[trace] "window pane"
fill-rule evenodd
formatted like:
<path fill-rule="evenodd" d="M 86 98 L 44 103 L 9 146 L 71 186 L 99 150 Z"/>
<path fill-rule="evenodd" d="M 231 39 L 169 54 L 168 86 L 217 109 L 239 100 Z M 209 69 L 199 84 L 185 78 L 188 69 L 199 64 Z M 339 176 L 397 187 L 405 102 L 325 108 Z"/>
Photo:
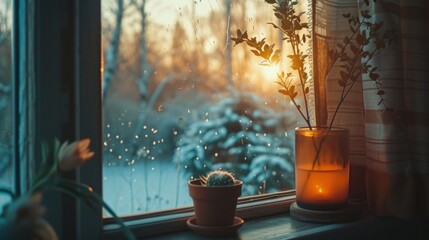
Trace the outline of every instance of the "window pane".
<path fill-rule="evenodd" d="M 263 1 L 227 0 L 182 1 L 174 0 L 154 1 L 102 0 L 103 68 L 103 109 L 104 119 L 103 192 L 105 200 L 121 215 L 135 214 L 193 205 L 188 193 L 187 181 L 205 174 L 211 170 L 222 168 L 229 170 L 244 182 L 242 196 L 249 196 L 294 189 L 294 146 L 293 131 L 296 126 L 303 125 L 292 104 L 278 93 L 275 82 L 278 68 L 259 65 L 260 61 L 243 45 L 233 47 L 227 40 L 229 28 L 232 35 L 236 35 L 236 29 L 248 30 L 249 34 L 260 38 L 267 38 L 267 42 L 278 44 L 283 39 L 279 32 L 266 24 L 277 21 L 272 12 L 272 6 Z"/>
<path fill-rule="evenodd" d="M 14 185 L 13 156 L 13 121 L 12 74 L 12 43 L 11 39 L 12 23 L 12 0 L 0 0 L 0 187 L 12 190 Z M 9 196 L 0 193 L 0 213 L 2 210 L 4 204 L 10 200 Z"/>

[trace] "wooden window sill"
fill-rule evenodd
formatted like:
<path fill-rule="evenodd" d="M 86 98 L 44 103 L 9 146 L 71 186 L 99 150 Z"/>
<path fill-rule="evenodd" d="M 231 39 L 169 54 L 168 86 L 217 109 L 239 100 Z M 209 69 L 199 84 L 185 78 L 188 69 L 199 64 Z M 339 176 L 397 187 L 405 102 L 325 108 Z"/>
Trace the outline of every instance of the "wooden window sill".
<path fill-rule="evenodd" d="M 246 221 L 244 225 L 238 230 L 237 236 L 229 238 L 218 238 L 221 239 L 238 239 L 242 240 L 251 239 L 360 239 L 429 239 L 429 223 L 428 219 L 412 220 L 405 220 L 390 218 L 377 217 L 370 215 L 353 222 L 347 223 L 325 224 L 317 224 L 298 221 L 291 218 L 289 214 L 280 214 L 272 216 L 254 219 Z M 171 240 L 169 239 L 182 240 L 213 239 L 199 236 L 188 230 L 184 231 L 152 237 L 147 239 L 158 240 Z"/>
<path fill-rule="evenodd" d="M 364 239 L 429 239 L 429 218 L 407 220 L 383 217 L 376 217 L 364 211 L 364 216 L 358 220 L 346 223 L 324 224 L 309 223 L 296 220 L 290 217 L 288 212 L 289 206 L 295 199 L 293 195 L 289 195 L 274 200 L 270 199 L 257 201 L 253 204 L 252 201 L 242 201 L 241 206 L 237 211 L 237 215 L 246 220 L 245 223 L 237 232 L 237 236 L 228 238 L 217 238 L 218 239 L 238 239 L 242 240 L 277 239 L 353 239 L 359 240 Z M 216 239 L 216 238 L 208 238 L 197 235 L 187 228 L 185 223 L 188 218 L 195 214 L 189 209 L 184 209 L 184 211 L 173 214 L 151 218 L 146 218 L 126 219 L 127 223 L 139 239 L 166 240 L 174 239 L 179 240 Z M 118 239 L 122 237 L 122 230 L 117 226 L 110 224 L 106 224 L 103 239 Z M 354 203 L 365 207 L 365 202 L 358 201 Z M 269 204 L 264 203 L 267 200 Z"/>

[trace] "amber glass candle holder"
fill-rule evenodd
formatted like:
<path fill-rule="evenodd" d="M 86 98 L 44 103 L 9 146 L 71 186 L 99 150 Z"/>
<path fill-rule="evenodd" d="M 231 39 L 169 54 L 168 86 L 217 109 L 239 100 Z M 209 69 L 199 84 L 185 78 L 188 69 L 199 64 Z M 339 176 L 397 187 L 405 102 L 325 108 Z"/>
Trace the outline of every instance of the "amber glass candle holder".
<path fill-rule="evenodd" d="M 348 129 L 338 128 L 331 128 L 328 132 L 328 128 L 324 128 L 316 127 L 311 130 L 307 127 L 295 128 L 295 139 L 296 143 L 295 148 L 296 166 L 295 164 L 296 184 L 296 201 L 298 206 L 302 208 L 314 210 L 338 210 L 346 207 L 348 202 L 349 182 L 349 133 Z"/>

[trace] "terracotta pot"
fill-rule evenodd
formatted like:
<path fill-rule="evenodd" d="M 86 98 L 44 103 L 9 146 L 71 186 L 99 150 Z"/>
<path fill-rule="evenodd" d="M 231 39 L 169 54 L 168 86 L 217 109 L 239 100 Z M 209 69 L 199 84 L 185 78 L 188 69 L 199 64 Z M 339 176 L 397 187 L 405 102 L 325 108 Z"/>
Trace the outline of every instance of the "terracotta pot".
<path fill-rule="evenodd" d="M 197 224 L 201 226 L 226 226 L 233 225 L 237 202 L 238 197 L 241 196 L 242 181 L 236 180 L 235 184 L 230 186 L 216 187 L 207 187 L 202 185 L 200 179 L 196 180 L 192 180 L 188 182 L 189 189 L 189 193 L 193 200 L 195 211 Z"/>

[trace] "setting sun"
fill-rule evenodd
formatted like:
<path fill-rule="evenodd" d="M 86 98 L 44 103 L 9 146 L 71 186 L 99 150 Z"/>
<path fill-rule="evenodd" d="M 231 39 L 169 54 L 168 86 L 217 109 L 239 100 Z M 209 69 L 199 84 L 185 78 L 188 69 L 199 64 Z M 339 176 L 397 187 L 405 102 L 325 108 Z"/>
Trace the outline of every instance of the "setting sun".
<path fill-rule="evenodd" d="M 262 66 L 260 67 L 262 75 L 263 78 L 268 81 L 271 82 L 276 80 L 278 71 L 279 71 L 279 67 L 278 65 L 275 65 L 271 66 Z"/>

